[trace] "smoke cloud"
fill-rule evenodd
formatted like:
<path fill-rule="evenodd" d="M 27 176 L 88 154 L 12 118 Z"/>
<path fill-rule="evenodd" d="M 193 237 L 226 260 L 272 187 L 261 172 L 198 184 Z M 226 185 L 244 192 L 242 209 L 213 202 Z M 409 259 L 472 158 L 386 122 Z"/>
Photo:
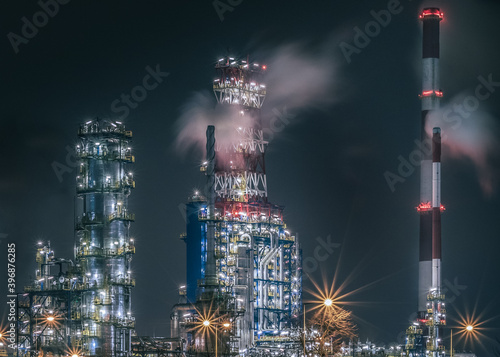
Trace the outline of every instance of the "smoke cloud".
<path fill-rule="evenodd" d="M 314 107 L 321 108 L 334 103 L 334 95 L 336 71 L 333 59 L 326 51 L 313 54 L 302 44 L 287 44 L 258 56 L 267 59 L 263 62 L 267 67 L 263 80 L 267 88 L 267 95 L 261 112 L 262 128 L 269 128 L 276 111 L 282 111 L 285 107 L 288 112 Z M 185 153 L 193 148 L 203 150 L 206 141 L 205 132 L 208 125 L 215 125 L 218 143 L 232 143 L 238 140 L 235 129 L 239 127 L 250 127 L 255 118 L 240 115 L 237 107 L 220 105 L 216 104 L 215 96 L 207 91 L 201 91 L 193 94 L 183 108 L 180 116 L 176 123 L 178 132 L 176 147 L 179 152 Z"/>
<path fill-rule="evenodd" d="M 267 107 L 277 108 L 281 108 L 285 106 L 291 110 L 296 110 L 308 107 L 321 107 L 332 104 L 335 100 L 334 94 L 336 73 L 335 63 L 331 55 L 327 52 L 316 54 L 309 54 L 303 45 L 295 44 L 282 46 L 269 56 L 269 64 L 270 72 L 266 79 L 269 90 Z"/>
<path fill-rule="evenodd" d="M 215 125 L 216 128 L 217 142 L 225 145 L 232 144 L 235 139 L 235 129 L 239 127 L 246 127 L 252 124 L 253 118 L 247 115 L 243 116 L 240 115 L 236 106 L 215 105 L 215 96 L 207 91 L 201 91 L 193 94 L 189 101 L 183 106 L 182 113 L 177 122 L 178 135 L 176 141 L 176 147 L 179 152 L 184 153 L 193 148 L 197 150 L 204 151 L 206 140 L 206 130 L 208 125 Z"/>
<path fill-rule="evenodd" d="M 465 88 L 473 88 L 478 84 L 477 79 L 479 74 L 493 73 L 496 82 L 498 70 L 498 51 L 492 47 L 490 43 L 497 43 L 500 39 L 499 25 L 496 20 L 500 6 L 498 2 L 481 0 L 477 1 L 469 0 L 460 2 L 448 0 L 442 0 L 435 2 L 426 0 L 421 3 L 420 8 L 429 7 L 440 7 L 444 14 L 444 19 L 441 23 L 441 50 L 440 67 L 442 88 L 447 96 L 451 93 L 453 99 L 430 117 L 426 129 L 430 134 L 433 126 L 440 126 L 443 131 L 443 148 L 448 155 L 453 158 L 466 158 L 471 160 L 475 165 L 480 185 L 485 195 L 490 196 L 495 192 L 495 184 L 498 179 L 498 151 L 499 147 L 498 136 L 499 132 L 498 121 L 491 115 L 484 111 L 490 110 L 485 107 L 485 103 L 479 100 L 480 104 L 477 108 L 469 110 L 471 106 L 475 106 L 474 101 L 466 102 L 466 97 L 475 95 L 458 89 Z M 420 60 L 415 65 L 416 74 L 420 77 L 422 69 Z M 488 104 L 498 112 L 498 105 L 491 100 Z M 418 49 L 414 54 L 420 56 L 422 44 L 418 43 Z M 482 26 L 476 26 L 477 19 L 481 19 Z M 457 106 L 462 106 L 462 113 L 458 113 Z"/>
<path fill-rule="evenodd" d="M 426 125 L 426 132 L 432 135 L 432 127 L 441 127 L 442 131 L 442 142 L 443 148 L 452 158 L 461 159 L 465 158 L 470 160 L 474 165 L 476 169 L 479 183 L 485 195 L 490 196 L 494 193 L 497 176 L 496 167 L 494 163 L 500 144 L 498 138 L 499 129 L 498 124 L 494 117 L 487 113 L 477 109 L 479 102 L 475 97 L 468 95 L 470 93 L 463 93 L 453 98 L 449 103 L 445 105 L 439 110 L 435 111 L 429 115 Z M 476 102 L 477 106 L 471 106 Z"/>

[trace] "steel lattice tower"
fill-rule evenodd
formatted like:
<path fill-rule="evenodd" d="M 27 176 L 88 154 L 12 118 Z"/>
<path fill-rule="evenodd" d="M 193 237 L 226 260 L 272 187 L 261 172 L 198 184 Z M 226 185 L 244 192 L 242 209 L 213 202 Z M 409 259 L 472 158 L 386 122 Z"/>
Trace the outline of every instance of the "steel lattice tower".
<path fill-rule="evenodd" d="M 261 122 L 260 111 L 267 91 L 262 77 L 267 67 L 229 57 L 219 60 L 215 66 L 217 75 L 212 88 L 219 104 L 231 112 L 234 127 L 229 139 L 217 140 L 217 127 L 209 126 L 207 130 L 207 158 L 201 169 L 207 176 L 206 198 L 198 192 L 191 197 L 187 207 L 187 234 L 182 236 L 187 246 L 187 287 L 181 291 L 187 299 L 174 307 L 172 315 L 172 330 L 176 333 L 175 337 L 190 338 L 183 326 L 193 326 L 193 316 L 199 312 L 189 308 L 190 304 L 199 305 L 210 290 L 216 289 L 216 296 L 228 298 L 233 312 L 230 318 L 230 354 L 250 354 L 258 348 L 275 349 L 278 345 L 270 341 L 279 339 L 282 346 L 291 346 L 295 343 L 292 334 L 302 307 L 301 251 L 296 237 L 287 230 L 283 217 L 283 207 L 268 202 L 267 182 L 265 167 L 265 153 L 268 142 L 264 138 Z M 192 347 L 203 353 L 203 345 L 195 339 Z M 205 349 L 213 348 L 213 343 Z"/>

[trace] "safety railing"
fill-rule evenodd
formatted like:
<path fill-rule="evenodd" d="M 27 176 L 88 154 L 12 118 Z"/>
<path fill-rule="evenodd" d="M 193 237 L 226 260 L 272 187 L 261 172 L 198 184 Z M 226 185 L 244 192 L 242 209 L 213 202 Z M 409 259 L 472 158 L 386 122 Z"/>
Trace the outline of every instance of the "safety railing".
<path fill-rule="evenodd" d="M 116 249 L 105 249 L 97 247 L 89 246 L 78 247 L 76 253 L 78 257 L 99 256 L 109 257 L 118 256 L 126 254 L 135 254 L 135 246 L 131 245 L 124 245 Z"/>
<path fill-rule="evenodd" d="M 135 214 L 126 212 L 115 212 L 109 215 L 108 216 L 108 221 L 111 222 L 115 220 L 130 221 L 135 221 Z"/>

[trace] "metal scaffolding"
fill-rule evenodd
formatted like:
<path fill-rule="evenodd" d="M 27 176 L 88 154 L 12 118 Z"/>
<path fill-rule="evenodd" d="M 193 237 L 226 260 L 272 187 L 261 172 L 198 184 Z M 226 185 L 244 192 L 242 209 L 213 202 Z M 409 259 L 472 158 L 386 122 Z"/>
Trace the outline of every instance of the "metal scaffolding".
<path fill-rule="evenodd" d="M 50 353 L 56 356 L 66 356 L 71 351 L 81 351 L 86 331 L 82 323 L 81 304 L 81 293 L 86 287 L 88 283 L 86 279 L 82 277 L 80 268 L 70 260 L 56 258 L 54 252 L 50 247 L 50 243 L 39 242 L 36 253 L 36 260 L 37 266 L 34 283 L 25 287 L 24 293 L 18 294 L 17 303 L 18 316 L 17 320 L 18 356 L 37 356 L 40 352 L 44 354 Z"/>
<path fill-rule="evenodd" d="M 132 356 L 137 357 L 158 357 L 183 356 L 182 341 L 179 339 L 175 339 L 162 337 L 140 336 L 132 336 Z"/>
<path fill-rule="evenodd" d="M 186 352 L 190 354 L 208 353 L 214 349 L 214 337 L 200 337 L 200 318 L 208 306 L 214 313 L 213 318 L 230 321 L 231 338 L 224 342 L 228 355 L 245 354 L 257 354 L 278 344 L 268 342 L 278 340 L 281 348 L 297 348 L 299 337 L 295 332 L 302 306 L 301 250 L 296 237 L 288 231 L 283 218 L 283 207 L 268 202 L 265 155 L 268 142 L 264 140 L 260 119 L 260 109 L 265 99 L 266 87 L 261 79 L 266 67 L 257 64 L 228 57 L 219 60 L 216 66 L 217 78 L 214 82 L 213 89 L 219 104 L 231 106 L 235 114 L 235 125 L 232 140 L 213 141 L 213 127 L 207 130 L 207 159 L 200 168 L 208 177 L 207 189 L 203 196 L 197 192 L 191 197 L 186 209 L 187 231 L 181 237 L 187 244 L 187 287 L 181 288 L 181 299 L 172 312 L 172 336 L 187 339 Z M 207 283 L 207 276 L 213 274 L 211 258 L 215 258 L 215 294 L 213 283 Z M 251 122 L 250 126 L 239 126 L 238 121 L 246 123 Z M 215 147 L 215 157 L 209 150 Z M 223 342 L 220 336 L 215 341 Z"/>
<path fill-rule="evenodd" d="M 129 226 L 136 216 L 128 210 L 128 197 L 135 184 L 129 165 L 135 161 L 131 148 L 131 134 L 121 122 L 95 119 L 82 124 L 78 132 L 79 140 L 76 150 L 78 161 L 78 170 L 76 181 L 75 238 L 75 260 L 56 259 L 49 245 L 41 245 L 38 249 L 36 259 L 38 266 L 35 280 L 18 298 L 18 355 L 38 355 L 40 351 L 50 353 L 56 356 L 65 356 L 69 353 L 87 356 L 129 356 L 131 352 L 131 336 L 136 321 L 131 312 L 131 290 L 135 283 L 131 273 L 130 263 L 135 250 L 134 241 L 129 234 Z"/>

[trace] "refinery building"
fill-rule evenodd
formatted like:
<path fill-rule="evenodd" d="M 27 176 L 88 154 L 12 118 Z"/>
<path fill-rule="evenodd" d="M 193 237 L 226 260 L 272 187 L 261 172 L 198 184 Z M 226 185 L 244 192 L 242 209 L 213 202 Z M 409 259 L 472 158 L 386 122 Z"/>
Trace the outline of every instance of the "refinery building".
<path fill-rule="evenodd" d="M 49 242 L 39 242 L 36 253 L 37 268 L 34 281 L 18 295 L 17 356 L 116 356 L 225 355 L 248 355 L 297 349 L 300 340 L 298 329 L 302 307 L 301 249 L 297 239 L 287 228 L 283 218 L 283 207 L 268 201 L 265 155 L 267 145 L 261 125 L 260 110 L 266 96 L 266 86 L 261 77 L 266 67 L 228 57 L 220 60 L 216 65 L 217 78 L 212 86 L 218 103 L 236 113 L 233 141 L 218 141 L 214 125 L 207 128 L 206 158 L 201 170 L 208 180 L 205 189 L 190 196 L 186 208 L 186 232 L 180 236 L 186 242 L 186 284 L 179 289 L 179 303 L 171 308 L 171 337 L 138 336 L 135 332 L 135 318 L 132 314 L 132 290 L 135 285 L 131 263 L 136 248 L 128 230 L 136 215 L 128 209 L 128 199 L 135 186 L 132 167 L 135 160 L 132 150 L 132 132 L 126 129 L 122 122 L 98 118 L 83 123 L 78 130 L 78 143 L 75 148 L 78 161 L 78 171 L 76 176 L 75 241 L 74 257 L 67 259 L 57 257 Z"/>
<path fill-rule="evenodd" d="M 233 107 L 236 114 L 234 139 L 219 144 L 215 136 L 215 129 L 212 125 L 207 128 L 206 159 L 201 168 L 207 178 L 205 193 L 196 192 L 190 197 L 186 207 L 186 233 L 181 237 L 186 243 L 187 278 L 185 287 L 181 289 L 179 303 L 172 309 L 171 337 L 179 337 L 196 350 L 213 349 L 212 341 L 204 341 L 203 330 L 195 328 L 201 319 L 221 321 L 223 337 L 229 342 L 224 345 L 231 350 L 223 352 L 233 354 L 244 353 L 253 349 L 296 348 L 297 328 L 302 307 L 302 296 L 301 251 L 297 238 L 288 230 L 283 218 L 283 207 L 268 201 L 265 155 L 267 145 L 261 125 L 260 110 L 266 96 L 266 87 L 261 78 L 266 67 L 243 60 L 239 61 L 229 57 L 218 60 L 213 88 L 218 104 Z M 237 126 L 239 121 L 253 123 L 251 127 Z"/>
<path fill-rule="evenodd" d="M 132 314 L 132 291 L 135 285 L 131 263 L 135 252 L 134 240 L 129 231 L 135 216 L 129 209 L 128 198 L 135 187 L 133 169 L 132 132 L 126 129 L 123 123 L 115 120 L 95 119 L 83 123 L 78 130 L 75 219 L 75 250 L 72 259 L 57 258 L 49 242 L 39 242 L 36 253 L 37 268 L 32 283 L 17 295 L 17 349 L 14 356 L 130 357 L 191 356 L 311 356 L 316 342 L 312 326 L 307 330 L 302 291 L 302 251 L 297 236 L 288 228 L 284 218 L 284 207 L 269 200 L 265 160 L 267 146 L 261 112 L 266 97 L 265 66 L 247 60 L 225 57 L 216 62 L 213 88 L 216 105 L 231 116 L 231 130 L 221 133 L 215 125 L 206 126 L 206 149 L 198 175 L 204 175 L 206 183 L 203 189 L 191 193 L 185 206 L 186 230 L 180 235 L 186 246 L 186 282 L 178 289 L 178 303 L 167 307 L 171 335 L 167 337 L 140 336 L 135 332 L 135 318 Z M 405 343 L 388 349 L 352 341 L 341 349 L 344 356 L 376 355 L 418 357 L 445 357 L 450 350 L 444 343 L 447 311 L 442 283 L 441 216 L 445 209 L 441 199 L 441 128 L 427 128 L 430 115 L 439 110 L 443 92 L 440 87 L 439 68 L 440 51 L 439 32 L 444 15 L 439 8 L 425 8 L 419 17 L 423 24 L 421 115 L 421 139 L 432 147 L 420 162 L 420 198 L 416 208 L 419 215 L 419 258 L 418 307 L 415 321 L 407 328 Z"/>

